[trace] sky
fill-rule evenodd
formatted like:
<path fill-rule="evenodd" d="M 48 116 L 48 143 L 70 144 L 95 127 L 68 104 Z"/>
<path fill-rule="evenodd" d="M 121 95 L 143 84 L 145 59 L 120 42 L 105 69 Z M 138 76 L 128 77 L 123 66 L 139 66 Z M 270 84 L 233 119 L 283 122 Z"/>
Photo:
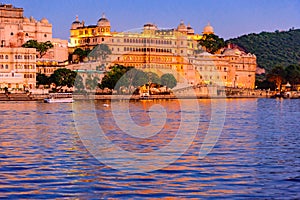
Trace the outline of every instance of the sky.
<path fill-rule="evenodd" d="M 204 27 L 209 22 L 214 28 L 215 34 L 225 39 L 234 38 L 245 34 L 254 33 L 259 33 L 263 31 L 288 30 L 291 28 L 300 29 L 300 0 L 0 0 L 1 3 L 12 4 L 16 7 L 20 7 L 24 9 L 24 16 L 28 17 L 32 16 L 39 20 L 46 17 L 53 26 L 53 37 L 64 39 L 68 39 L 71 25 L 77 14 L 80 21 L 84 20 L 86 25 L 95 25 L 104 12 L 110 22 L 112 31 L 125 31 L 142 27 L 146 23 L 155 23 L 158 27 L 165 28 L 176 28 L 182 19 L 186 25 L 189 24 L 195 29 L 195 32 L 201 34 Z"/>

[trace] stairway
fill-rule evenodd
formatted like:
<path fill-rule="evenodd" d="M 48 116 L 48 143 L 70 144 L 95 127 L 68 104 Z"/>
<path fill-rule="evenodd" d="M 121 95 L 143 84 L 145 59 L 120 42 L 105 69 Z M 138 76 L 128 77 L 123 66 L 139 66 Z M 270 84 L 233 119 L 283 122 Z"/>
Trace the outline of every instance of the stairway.
<path fill-rule="evenodd" d="M 23 93 L 9 94 L 1 93 L 0 96 L 0 101 L 29 101 L 33 99 L 27 94 Z"/>

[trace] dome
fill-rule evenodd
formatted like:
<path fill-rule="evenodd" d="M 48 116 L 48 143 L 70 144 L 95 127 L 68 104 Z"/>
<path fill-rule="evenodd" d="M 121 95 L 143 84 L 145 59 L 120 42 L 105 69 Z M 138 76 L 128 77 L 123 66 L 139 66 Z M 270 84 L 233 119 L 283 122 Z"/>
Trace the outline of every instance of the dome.
<path fill-rule="evenodd" d="M 41 23 L 48 24 L 49 23 L 47 19 L 46 18 L 42 18 L 40 21 Z"/>
<path fill-rule="evenodd" d="M 78 16 L 76 14 L 76 20 L 71 24 L 80 24 L 80 22 Z"/>
<path fill-rule="evenodd" d="M 183 21 L 181 21 L 177 28 L 178 31 L 181 32 L 187 32 L 187 28 Z"/>
<path fill-rule="evenodd" d="M 188 24 L 187 29 L 188 34 L 193 35 L 194 35 L 194 29 L 189 25 L 191 24 Z"/>
<path fill-rule="evenodd" d="M 98 20 L 97 26 L 110 26 L 110 22 L 109 21 L 105 16 L 105 14 L 101 15 L 103 16 Z"/>
<path fill-rule="evenodd" d="M 29 18 L 25 17 L 24 18 L 24 23 L 30 23 L 30 22 Z"/>
<path fill-rule="evenodd" d="M 203 30 L 203 34 L 214 34 L 214 30 L 212 26 L 211 26 L 209 22 L 204 28 Z"/>
<path fill-rule="evenodd" d="M 150 23 L 146 23 L 145 25 L 144 23 L 144 29 L 149 30 L 157 30 L 157 26 L 154 24 Z"/>
<path fill-rule="evenodd" d="M 31 15 L 29 19 L 30 21 L 31 22 L 36 23 L 36 21 Z"/>
<path fill-rule="evenodd" d="M 76 18 L 75 21 L 72 22 L 71 29 L 77 29 L 78 27 L 82 27 L 83 25 L 79 20 L 78 16 L 76 14 Z"/>

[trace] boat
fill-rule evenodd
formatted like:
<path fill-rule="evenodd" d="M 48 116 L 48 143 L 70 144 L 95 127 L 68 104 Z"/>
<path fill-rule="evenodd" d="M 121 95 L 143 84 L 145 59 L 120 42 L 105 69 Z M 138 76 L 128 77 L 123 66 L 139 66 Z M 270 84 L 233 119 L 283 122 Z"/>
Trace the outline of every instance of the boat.
<path fill-rule="evenodd" d="M 74 102 L 74 100 L 72 96 L 72 93 L 56 93 L 54 94 L 50 94 L 49 97 L 44 99 L 44 102 L 47 103 L 70 103 Z"/>

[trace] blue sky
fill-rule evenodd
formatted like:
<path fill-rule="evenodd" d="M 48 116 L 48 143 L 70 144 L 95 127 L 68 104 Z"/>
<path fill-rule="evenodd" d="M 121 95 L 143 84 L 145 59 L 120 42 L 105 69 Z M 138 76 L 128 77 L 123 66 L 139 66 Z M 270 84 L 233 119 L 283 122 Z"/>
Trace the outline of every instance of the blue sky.
<path fill-rule="evenodd" d="M 142 27 L 145 23 L 150 22 L 157 24 L 159 27 L 168 28 L 177 27 L 182 19 L 186 24 L 190 23 L 197 33 L 201 33 L 205 25 L 209 22 L 214 28 L 216 34 L 226 39 L 237 37 L 244 34 L 253 33 L 258 33 L 263 31 L 287 30 L 293 27 L 300 28 L 300 0 L 2 0 L 1 3 L 9 3 L 15 6 L 24 8 L 24 15 L 27 17 L 32 16 L 37 19 L 45 17 L 53 24 L 53 37 L 68 39 L 71 23 L 75 20 L 75 16 L 78 15 L 80 20 L 84 20 L 86 25 L 96 24 L 103 12 L 111 22 L 112 30 L 121 31 Z"/>

